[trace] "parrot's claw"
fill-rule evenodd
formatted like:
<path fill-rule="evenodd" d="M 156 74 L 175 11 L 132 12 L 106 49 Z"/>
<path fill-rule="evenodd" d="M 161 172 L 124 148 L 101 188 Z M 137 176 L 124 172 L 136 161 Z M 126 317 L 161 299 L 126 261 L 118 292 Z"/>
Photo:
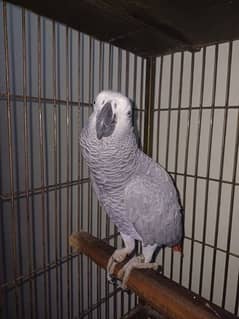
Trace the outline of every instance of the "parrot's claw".
<path fill-rule="evenodd" d="M 158 264 L 156 263 L 144 263 L 144 258 L 141 254 L 141 256 L 137 256 L 130 259 L 128 263 L 127 263 L 122 267 L 118 273 L 118 277 L 122 279 L 122 282 L 121 287 L 124 289 L 128 288 L 127 287 L 127 282 L 131 272 L 134 268 L 139 269 L 152 269 L 157 270 L 158 268 Z"/>
<path fill-rule="evenodd" d="M 112 275 L 111 276 L 108 272 L 107 274 L 107 279 L 109 283 L 114 285 L 115 284 L 117 283 L 117 278 Z"/>
<path fill-rule="evenodd" d="M 113 254 L 109 259 L 107 266 L 107 278 L 111 283 L 112 281 L 114 282 L 113 276 L 114 270 L 117 264 L 121 262 L 127 257 L 128 253 L 129 252 L 127 248 L 123 248 L 115 250 Z"/>

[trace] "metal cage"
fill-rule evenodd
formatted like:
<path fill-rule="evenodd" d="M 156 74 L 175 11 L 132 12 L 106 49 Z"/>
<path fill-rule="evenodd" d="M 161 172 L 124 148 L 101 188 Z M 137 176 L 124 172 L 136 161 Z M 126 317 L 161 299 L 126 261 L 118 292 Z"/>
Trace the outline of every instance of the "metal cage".
<path fill-rule="evenodd" d="M 76 31 L 72 29 L 23 9 L 1 1 L 0 6 L 0 175 L 0 254 L 1 312 L 2 318 L 120 318 L 139 303 L 136 295 L 124 292 L 108 283 L 104 272 L 87 258 L 72 252 L 68 244 L 69 235 L 74 231 L 85 230 L 117 247 L 122 245 L 116 229 L 102 211 L 90 186 L 88 170 L 81 157 L 78 136 L 91 111 L 94 96 L 102 89 L 111 89 L 120 91 L 130 97 L 134 104 L 134 121 L 142 148 L 165 167 L 174 178 L 185 210 L 185 227 L 184 256 L 179 256 L 168 248 L 162 250 L 158 257 L 166 276 L 205 298 L 237 315 L 239 310 L 239 215 L 238 211 L 239 189 L 238 149 L 239 145 L 239 94 L 238 88 L 239 66 L 239 41 L 204 47 L 199 51 L 175 53 L 156 58 L 142 58 Z"/>

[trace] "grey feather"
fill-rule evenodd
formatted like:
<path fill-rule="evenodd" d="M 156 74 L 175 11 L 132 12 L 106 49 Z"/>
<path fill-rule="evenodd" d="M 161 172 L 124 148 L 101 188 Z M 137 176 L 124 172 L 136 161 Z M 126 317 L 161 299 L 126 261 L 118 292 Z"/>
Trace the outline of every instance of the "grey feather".
<path fill-rule="evenodd" d="M 86 127 L 82 130 L 80 142 L 83 156 L 89 166 L 92 185 L 101 204 L 119 231 L 137 240 L 142 240 L 144 245 L 152 244 L 156 243 L 160 246 L 166 245 L 171 246 L 180 242 L 183 235 L 182 215 L 177 192 L 171 178 L 166 171 L 162 167 L 141 151 L 138 147 L 131 123 L 124 113 L 130 114 L 127 108 L 132 109 L 129 100 L 121 94 L 108 91 L 100 93 L 96 101 L 95 109 L 90 118 Z M 111 135 L 98 140 L 96 132 L 96 117 L 100 110 L 103 104 L 109 101 L 116 104 L 121 110 L 116 111 L 116 125 L 115 130 Z M 120 124 L 123 120 L 127 122 L 121 130 Z"/>

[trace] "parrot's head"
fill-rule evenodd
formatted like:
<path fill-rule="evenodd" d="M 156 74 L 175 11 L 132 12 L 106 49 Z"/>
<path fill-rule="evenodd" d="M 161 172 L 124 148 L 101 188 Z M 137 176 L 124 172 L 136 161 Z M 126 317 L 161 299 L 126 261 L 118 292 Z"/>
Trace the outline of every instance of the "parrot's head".
<path fill-rule="evenodd" d="M 114 135 L 120 137 L 127 132 L 132 128 L 132 108 L 130 100 L 125 96 L 119 93 L 111 91 L 101 91 L 97 96 L 94 102 L 94 112 L 96 119 L 96 134 L 98 139 L 106 138 Z"/>

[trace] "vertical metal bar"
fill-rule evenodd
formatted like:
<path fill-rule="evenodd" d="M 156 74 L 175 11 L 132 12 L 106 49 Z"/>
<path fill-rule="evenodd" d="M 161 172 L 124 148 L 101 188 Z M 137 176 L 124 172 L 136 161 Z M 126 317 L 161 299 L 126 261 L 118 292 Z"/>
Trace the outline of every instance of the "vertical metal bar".
<path fill-rule="evenodd" d="M 141 59 L 141 71 L 140 88 L 140 108 L 143 109 L 143 101 L 144 85 L 144 69 L 145 61 L 142 57 Z M 139 121 L 140 133 L 141 147 L 143 147 L 143 140 L 142 142 L 143 134 L 143 121 L 142 117 L 143 112 L 140 112 L 140 117 Z"/>
<path fill-rule="evenodd" d="M 99 89 L 101 92 L 103 85 L 103 64 L 102 60 L 103 56 L 103 44 L 104 43 L 100 42 L 99 55 Z M 98 201 L 97 203 L 97 237 L 100 238 L 102 237 L 102 227 L 101 229 L 102 223 L 102 209 Z M 97 302 L 99 302 L 101 298 L 101 289 L 102 283 L 101 274 L 101 270 L 99 266 L 97 266 Z M 100 305 L 97 309 L 97 318 L 101 319 L 101 308 Z"/>
<path fill-rule="evenodd" d="M 234 313 L 237 317 L 238 316 L 239 310 L 239 272 L 238 270 L 237 282 L 237 286 L 236 297 L 235 302 Z"/>
<path fill-rule="evenodd" d="M 55 21 L 53 21 L 52 24 L 52 74 L 53 102 L 53 147 L 54 169 L 54 180 L 56 185 L 58 180 L 58 176 L 57 172 L 58 170 L 57 163 L 57 154 L 58 150 L 57 143 L 57 116 L 56 93 L 56 38 L 55 25 Z M 54 192 L 54 220 L 55 226 L 54 230 L 55 252 L 55 261 L 59 260 L 58 241 L 58 204 L 57 200 L 58 192 L 56 189 Z M 56 286 L 56 313 L 58 319 L 59 317 L 59 284 L 58 280 L 59 276 L 58 265 L 55 270 L 56 272 L 55 282 Z"/>
<path fill-rule="evenodd" d="M 91 102 L 92 98 L 92 39 L 90 36 L 89 41 L 89 90 L 88 95 L 89 93 L 89 99 L 88 104 L 89 102 L 88 109 L 88 117 L 90 116 L 92 104 Z M 92 306 L 92 292 L 93 288 L 92 283 L 92 262 L 89 257 L 88 259 L 87 257 L 87 264 L 88 276 L 87 280 L 88 286 L 88 308 L 89 310 Z M 92 190 L 91 185 L 92 184 L 88 183 L 88 232 L 92 234 Z M 91 311 L 88 315 L 90 319 L 92 318 L 92 313 Z"/>
<path fill-rule="evenodd" d="M 152 148 L 153 142 L 152 144 L 153 136 L 153 117 L 154 113 L 153 111 L 154 107 L 155 89 L 155 77 L 156 63 L 156 59 L 153 57 L 151 57 L 146 59 L 146 79 L 145 86 L 145 105 L 144 138 L 144 152 L 150 156 L 152 156 Z"/>
<path fill-rule="evenodd" d="M 109 88 L 112 89 L 113 85 L 113 47 L 110 43 L 109 48 L 109 67 L 108 72 L 109 72 L 108 76 L 109 82 Z"/>
<path fill-rule="evenodd" d="M 180 133 L 181 117 L 181 113 L 182 93 L 183 82 L 184 60 L 184 54 L 182 51 L 181 55 L 180 64 L 180 72 L 179 70 L 180 75 L 179 82 L 178 101 L 178 112 L 176 130 L 176 142 L 175 161 L 175 165 L 174 169 L 175 175 L 175 182 L 177 186 L 177 178 L 179 153 L 179 141 Z M 180 259 L 179 278 L 179 282 L 182 282 L 182 274 L 183 258 L 183 254 L 181 254 Z"/>
<path fill-rule="evenodd" d="M 31 246 L 32 240 L 31 231 L 32 227 L 30 215 L 29 189 L 29 156 L 28 149 L 29 145 L 28 136 L 28 117 L 27 104 L 27 100 L 26 95 L 27 97 L 26 74 L 27 73 L 26 66 L 26 30 L 25 13 L 25 9 L 22 9 L 22 41 L 23 59 L 22 64 L 23 62 L 23 89 L 24 111 L 24 156 L 25 154 L 24 161 L 24 168 L 25 172 L 24 177 L 24 181 L 26 197 L 25 196 L 26 202 L 27 226 L 27 240 L 28 262 L 28 269 L 29 275 L 33 272 L 32 256 Z M 31 279 L 29 280 L 30 294 L 29 298 L 30 304 L 30 314 L 31 318 L 34 318 L 33 310 L 34 306 L 33 299 L 33 280 Z"/>
<path fill-rule="evenodd" d="M 171 121 L 171 117 L 172 99 L 172 91 L 173 77 L 174 59 L 174 54 L 171 54 L 170 59 L 171 57 L 169 76 L 169 100 L 168 117 L 167 127 L 166 142 L 167 140 L 165 159 L 165 167 L 167 171 L 168 169 L 168 165 L 169 151 L 170 135 Z"/>
<path fill-rule="evenodd" d="M 195 166 L 194 171 L 195 169 L 195 177 L 194 184 L 193 197 L 192 226 L 192 230 L 191 247 L 190 256 L 189 277 L 189 288 L 191 291 L 192 285 L 192 275 L 193 269 L 194 247 L 195 231 L 196 223 L 196 208 L 197 200 L 198 172 L 199 159 L 200 139 L 201 131 L 202 113 L 203 109 L 202 109 L 204 93 L 205 72 L 206 56 L 206 50 L 204 46 L 202 53 L 203 57 L 202 58 L 202 69 L 200 89 L 200 107 L 198 115 L 197 124 L 198 124 L 197 131 L 196 155 Z"/>
<path fill-rule="evenodd" d="M 129 96 L 129 77 L 130 61 L 130 54 L 127 50 L 126 52 L 126 64 L 125 81 L 125 92 L 126 96 Z M 128 313 L 131 309 L 131 293 L 129 293 L 128 296 Z"/>
<path fill-rule="evenodd" d="M 168 115 L 167 132 L 166 139 L 167 143 L 166 147 L 165 166 L 166 170 L 168 170 L 169 149 L 170 141 L 170 136 L 171 122 L 171 118 L 172 98 L 172 94 L 173 78 L 174 60 L 174 54 L 171 54 L 170 70 L 169 73 L 170 73 L 169 77 L 169 102 Z M 171 254 L 170 273 L 170 277 L 172 280 L 173 270 L 173 249 L 171 249 Z M 164 268 L 164 263 L 163 265 L 163 270 Z"/>
<path fill-rule="evenodd" d="M 42 89 L 41 80 L 41 67 L 42 69 L 41 60 L 41 18 L 42 17 L 38 16 L 37 25 L 37 49 L 38 71 L 38 104 L 39 126 L 40 148 L 40 168 L 41 190 L 41 199 L 42 231 L 42 242 L 43 260 L 43 264 L 44 270 L 46 267 L 46 228 L 45 207 L 44 184 L 44 178 L 45 174 L 44 169 L 44 150 L 43 127 L 43 112 L 41 98 Z M 44 276 L 44 312 L 45 318 L 48 318 L 48 305 L 47 278 L 47 274 L 45 271 Z"/>
<path fill-rule="evenodd" d="M 136 86 L 137 82 L 137 67 L 138 65 L 137 60 L 138 62 L 137 57 L 138 56 L 134 55 L 134 69 L 133 84 L 133 101 L 136 101 L 136 94 L 137 84 Z"/>
<path fill-rule="evenodd" d="M 52 303 L 51 298 L 52 300 L 51 289 L 51 274 L 48 264 L 49 266 L 50 255 L 51 251 L 51 247 L 49 239 L 50 233 L 50 222 L 49 215 L 50 217 L 49 211 L 50 207 L 49 198 L 49 192 L 45 192 L 45 223 L 46 235 L 45 239 L 46 249 L 46 263 L 47 285 L 48 297 L 47 301 L 48 307 L 48 317 L 51 318 L 52 316 Z M 47 106 L 45 101 L 42 101 L 43 105 L 43 121 L 42 119 L 43 124 L 44 158 L 44 173 L 45 183 L 43 184 L 49 185 L 49 166 L 48 159 L 49 161 L 48 152 L 48 135 Z M 46 77 L 47 73 L 46 64 L 46 21 L 43 17 L 42 23 L 41 44 L 42 74 L 41 78 L 42 82 L 42 93 L 44 98 L 46 94 Z M 42 95 L 41 98 L 42 100 Z"/>
<path fill-rule="evenodd" d="M 188 167 L 189 147 L 189 142 L 191 123 L 191 118 L 192 104 L 193 88 L 194 76 L 195 56 L 193 51 L 191 60 L 190 79 L 190 84 L 189 103 L 189 107 L 187 121 L 186 143 L 185 152 L 185 161 L 184 170 L 183 177 L 184 175 L 183 194 L 183 206 L 186 213 L 186 203 L 187 183 L 187 171 Z M 180 283 L 181 284 L 182 284 L 181 280 Z"/>
<path fill-rule="evenodd" d="M 134 69 L 133 84 L 133 100 L 135 104 L 136 98 L 137 80 L 137 57 L 138 56 L 134 55 Z M 138 305 L 137 304 L 137 296 L 138 295 L 134 294 L 134 306 Z M 114 318 L 116 319 L 116 317 Z"/>
<path fill-rule="evenodd" d="M 159 91 L 158 102 L 158 115 L 157 119 L 158 123 L 157 128 L 157 138 L 156 142 L 157 148 L 156 160 L 158 163 L 159 159 L 159 143 L 160 125 L 160 118 L 161 100 L 161 95 L 162 89 L 161 91 L 162 85 L 162 76 L 163 72 L 164 56 L 161 56 L 160 59 L 160 67 L 159 82 L 158 93 Z"/>
<path fill-rule="evenodd" d="M 218 195 L 217 210 L 216 221 L 214 237 L 214 248 L 213 253 L 212 270 L 212 277 L 210 291 L 210 301 L 212 301 L 214 292 L 215 274 L 216 258 L 218 239 L 219 224 L 220 216 L 221 197 L 222 191 L 222 187 L 223 171 L 225 155 L 225 148 L 227 129 L 228 110 L 229 100 L 230 86 L 231 74 L 232 52 L 232 42 L 230 42 L 229 46 L 228 61 L 227 68 L 227 72 L 226 95 L 223 126 L 223 136 L 221 152 L 220 167 L 219 184 Z"/>
<path fill-rule="evenodd" d="M 69 99 L 69 30 L 67 26 L 66 28 L 65 47 L 66 61 L 65 59 L 66 66 L 65 70 L 66 74 L 66 175 L 67 183 L 69 183 L 70 158 L 70 154 L 69 133 L 70 118 Z M 71 299 L 70 286 L 71 288 L 70 275 L 70 266 L 68 261 L 67 263 L 67 308 L 68 318 L 71 318 L 71 308 L 70 310 Z M 70 232 L 70 200 L 69 187 L 67 187 L 66 202 L 66 215 L 67 215 L 66 219 L 67 239 L 69 238 Z M 68 244 L 67 246 L 67 256 L 71 255 L 70 254 L 70 248 Z"/>
<path fill-rule="evenodd" d="M 114 49 L 110 44 L 110 48 L 109 65 L 109 70 L 110 74 L 109 75 L 110 87 L 112 90 L 113 84 L 113 80 L 114 72 L 113 74 L 114 58 Z M 116 292 L 113 296 L 113 318 L 116 319 L 117 319 L 117 296 Z M 114 247 L 117 248 L 117 228 L 114 224 Z M 114 283 L 114 291 L 116 291 L 117 285 L 117 283 Z"/>
<path fill-rule="evenodd" d="M 215 104 L 216 94 L 217 70 L 218 72 L 217 64 L 218 66 L 218 45 L 216 45 L 215 50 L 214 60 L 213 77 L 212 98 L 211 104 L 210 119 L 209 141 L 208 145 L 207 156 L 206 182 L 205 193 L 205 199 L 203 217 L 203 226 L 202 245 L 201 262 L 200 269 L 199 292 L 200 296 L 202 294 L 203 280 L 204 265 L 205 255 L 206 232 L 207 228 L 207 215 L 208 207 L 209 199 L 208 201 L 209 191 L 209 178 L 211 166 L 211 159 L 212 141 L 214 125 Z"/>
<path fill-rule="evenodd" d="M 126 51 L 126 67 L 125 82 L 125 93 L 127 97 L 129 93 L 129 53 L 130 52 Z"/>
<path fill-rule="evenodd" d="M 122 71 L 122 52 L 120 48 L 118 48 L 118 72 L 117 70 L 118 74 L 117 83 L 117 88 L 119 92 L 121 91 L 121 87 Z"/>
<path fill-rule="evenodd" d="M 78 120 L 78 137 L 80 137 L 81 131 L 81 113 L 83 113 L 81 106 L 81 35 L 79 31 L 78 34 L 78 68 L 77 77 L 78 87 L 77 85 L 78 91 L 78 110 L 77 108 L 78 114 L 77 116 Z M 83 308 L 82 297 L 83 293 L 81 285 L 81 274 L 83 270 L 81 266 L 81 262 L 82 256 L 78 256 L 78 280 L 79 300 L 78 317 L 79 317 Z M 78 210 L 77 219 L 78 231 L 80 231 L 83 227 L 83 226 L 81 222 L 82 208 L 81 210 L 82 204 L 82 188 L 83 186 L 79 184 L 78 187 L 78 207 L 77 212 Z M 80 181 L 83 176 L 82 168 L 83 164 L 82 162 L 82 158 L 79 141 L 78 142 L 78 150 L 77 154 L 78 168 L 78 181 L 79 179 Z"/>
<path fill-rule="evenodd" d="M 105 293 L 106 297 L 105 308 L 105 315 L 106 319 L 109 319 L 109 284 L 106 273 L 105 274 Z M 106 238 L 108 238 L 110 233 L 110 220 L 107 214 L 106 217 Z M 104 88 L 104 76 L 101 78 L 103 79 L 103 83 L 102 84 Z M 104 56 L 102 57 L 103 59 L 103 66 L 104 64 Z M 104 47 L 103 45 L 103 49 L 104 51 Z"/>
<path fill-rule="evenodd" d="M 79 94 L 79 97 L 80 101 L 84 102 L 84 80 L 83 82 L 84 76 L 84 69 L 85 71 L 84 64 L 84 36 L 79 34 L 79 51 L 81 48 L 82 55 L 80 56 L 79 54 L 79 67 L 81 66 L 81 74 L 79 69 L 79 80 L 82 79 L 82 80 L 79 84 L 79 93 L 80 91 L 80 86 L 82 83 L 81 96 Z M 80 302 L 81 307 L 78 312 L 83 312 L 84 306 L 85 295 L 84 290 L 84 265 L 83 261 L 84 261 L 82 254 L 80 257 L 80 298 L 81 304 Z M 83 228 L 84 222 L 84 207 L 83 203 L 84 197 L 84 189 L 82 184 L 81 188 L 81 192 L 80 197 L 81 201 L 80 205 L 81 213 L 80 221 L 81 229 Z M 80 173 L 83 178 L 84 171 L 83 162 L 83 158 L 81 154 L 81 171 Z M 84 109 L 82 106 L 82 120 L 81 122 L 83 127 L 84 125 Z"/>
<path fill-rule="evenodd" d="M 73 174 L 74 166 L 73 162 L 74 160 L 73 156 L 74 146 L 73 131 L 74 127 L 73 114 L 73 105 L 69 101 L 70 111 L 70 164 L 70 181 L 74 180 L 73 179 Z M 72 85 L 73 81 L 72 71 L 73 67 L 72 42 L 73 42 L 72 29 L 70 29 L 70 39 L 69 43 L 70 47 L 69 64 L 70 64 L 69 69 L 69 99 L 72 103 L 73 97 L 72 95 L 73 93 L 73 89 Z M 74 287 L 75 281 L 73 277 L 74 272 L 73 265 L 73 258 L 70 258 L 69 263 L 70 261 L 70 278 L 71 286 L 70 284 L 71 292 L 70 290 L 71 300 L 70 306 L 71 312 L 71 316 L 74 317 Z M 74 188 L 72 185 L 70 188 L 70 207 L 69 220 L 70 218 L 69 224 L 70 230 L 69 228 L 70 235 L 73 231 L 73 215 L 74 201 L 73 194 Z M 70 254 L 72 257 L 72 250 L 70 247 Z"/>
<path fill-rule="evenodd" d="M 158 102 L 158 107 L 157 126 L 157 138 L 156 142 L 157 148 L 156 161 L 159 162 L 160 145 L 159 145 L 160 127 L 160 116 L 161 106 L 162 82 L 163 76 L 164 60 L 164 56 L 161 56 L 160 59 L 160 67 L 159 82 L 158 93 L 159 91 Z M 165 247 L 163 247 L 162 249 L 161 247 L 162 255 L 162 262 L 163 268 L 162 270 L 164 275 L 165 256 Z"/>
<path fill-rule="evenodd" d="M 235 190 L 235 186 L 237 174 L 237 164 L 238 158 L 239 138 L 239 112 L 237 109 L 237 122 L 236 137 L 234 149 L 233 171 L 232 181 L 233 185 L 232 186 L 230 202 L 229 215 L 228 233 L 227 236 L 226 257 L 225 266 L 224 277 L 223 288 L 222 305 L 223 309 L 225 307 L 226 295 L 228 279 L 229 263 L 231 240 L 232 225 L 233 217 L 234 206 Z"/>
<path fill-rule="evenodd" d="M 7 99 L 7 128 L 8 150 L 9 164 L 10 182 L 11 204 L 11 235 L 12 257 L 12 265 L 14 277 L 18 277 L 17 259 L 16 244 L 16 231 L 17 233 L 16 224 L 16 216 L 14 200 L 14 187 L 13 154 L 13 149 L 12 126 L 12 108 L 10 102 L 10 91 L 9 68 L 9 56 L 8 37 L 7 14 L 7 5 L 5 1 L 3 1 L 3 18 L 4 40 L 4 44 L 5 66 L 5 79 Z M 15 286 L 14 292 L 15 298 L 15 310 L 16 318 L 20 317 L 19 316 L 19 295 L 18 286 Z"/>
<path fill-rule="evenodd" d="M 118 71 L 117 84 L 117 88 L 120 93 L 122 90 L 122 51 L 119 47 L 118 50 Z M 120 297 L 121 299 L 121 316 L 123 316 L 124 312 L 124 294 L 122 290 Z"/>
<path fill-rule="evenodd" d="M 61 38 L 60 25 L 56 23 L 57 29 L 56 28 L 57 34 L 57 52 L 56 50 L 57 56 L 57 92 L 58 96 L 61 96 L 61 92 L 62 88 L 61 83 L 61 63 L 62 65 L 61 56 Z M 63 244 L 62 235 L 62 206 L 63 200 L 62 191 L 60 187 L 58 194 L 59 211 L 58 220 L 58 255 L 61 260 L 62 256 L 62 248 Z M 59 269 L 59 307 L 60 305 L 59 314 L 61 319 L 63 318 L 64 305 L 63 300 L 63 294 L 65 290 L 63 287 L 63 268 L 60 262 Z M 62 182 L 62 147 L 60 142 L 59 142 L 58 147 L 58 176 L 59 182 Z M 62 109 L 59 104 L 58 111 L 58 137 L 61 142 L 62 113 Z"/>

